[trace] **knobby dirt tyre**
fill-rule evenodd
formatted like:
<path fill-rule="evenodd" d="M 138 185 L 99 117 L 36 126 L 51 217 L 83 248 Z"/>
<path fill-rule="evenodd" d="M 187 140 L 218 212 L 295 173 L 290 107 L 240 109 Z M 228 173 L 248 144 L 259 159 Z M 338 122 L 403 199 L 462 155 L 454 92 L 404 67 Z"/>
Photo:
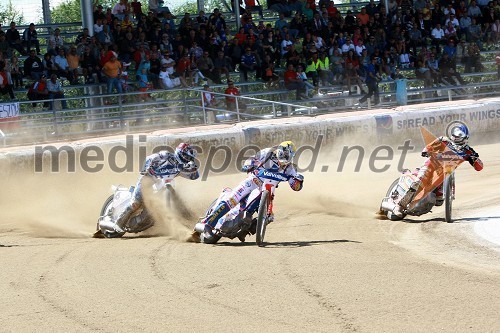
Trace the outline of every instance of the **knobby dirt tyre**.
<path fill-rule="evenodd" d="M 264 245 L 264 240 L 267 223 L 267 214 L 269 198 L 269 191 L 266 190 L 262 192 L 260 201 L 259 205 L 257 221 L 256 226 L 256 241 L 257 245 L 262 246 Z"/>
<path fill-rule="evenodd" d="M 452 173 L 450 176 L 445 179 L 444 187 L 445 193 L 445 221 L 448 223 L 453 223 L 452 214 L 453 191 L 454 176 Z"/>
<path fill-rule="evenodd" d="M 165 190 L 165 194 L 166 206 L 170 210 L 174 208 L 174 199 L 175 191 L 172 186 L 167 186 Z"/>

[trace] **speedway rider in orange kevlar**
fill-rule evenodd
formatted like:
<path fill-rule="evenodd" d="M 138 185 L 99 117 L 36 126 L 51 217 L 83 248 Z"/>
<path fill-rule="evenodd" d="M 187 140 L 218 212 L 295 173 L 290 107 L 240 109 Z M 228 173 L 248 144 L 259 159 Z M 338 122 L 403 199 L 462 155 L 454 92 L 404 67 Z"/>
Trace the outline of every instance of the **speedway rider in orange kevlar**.
<path fill-rule="evenodd" d="M 483 168 L 483 163 L 479 158 L 479 154 L 474 151 L 468 144 L 469 134 L 469 129 L 465 124 L 461 124 L 452 128 L 450 137 L 442 136 L 437 138 L 423 149 L 421 155 L 426 158 L 424 164 L 419 170 L 417 175 L 418 179 L 411 186 L 406 195 L 410 196 L 414 194 L 419 188 L 427 186 L 432 183 L 433 175 L 437 168 L 443 168 L 442 162 L 437 162 L 431 158 L 429 154 L 436 153 L 443 153 L 447 150 L 450 150 L 458 156 L 459 160 L 456 165 L 457 166 L 463 161 L 467 161 L 473 166 L 476 171 L 481 171 Z M 433 190 L 436 195 L 436 206 L 441 206 L 443 203 L 443 181 Z M 403 216 L 402 210 L 406 208 L 398 205 L 397 205 L 393 213 L 397 216 Z M 404 204 L 407 198 L 402 198 L 399 202 Z"/>

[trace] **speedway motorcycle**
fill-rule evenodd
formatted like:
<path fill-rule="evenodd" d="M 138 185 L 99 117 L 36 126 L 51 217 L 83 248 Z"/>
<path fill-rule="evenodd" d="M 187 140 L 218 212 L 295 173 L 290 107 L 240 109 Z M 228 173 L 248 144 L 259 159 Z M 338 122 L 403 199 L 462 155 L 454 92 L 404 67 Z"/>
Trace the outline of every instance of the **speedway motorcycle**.
<path fill-rule="evenodd" d="M 119 215 L 124 211 L 131 201 L 135 186 L 126 187 L 121 185 L 116 186 L 112 186 L 113 193 L 104 203 L 97 223 L 97 227 L 94 236 L 96 238 L 117 238 L 121 237 L 126 233 L 138 233 L 146 230 L 152 227 L 155 223 L 153 218 L 144 205 L 132 215 L 126 223 L 123 229 L 126 232 L 120 233 L 115 231 L 113 227 Z M 173 185 L 173 181 L 170 176 L 165 177 L 161 175 L 156 175 L 153 179 L 152 189 L 155 195 L 161 195 L 165 196 L 167 208 L 173 208 L 175 192 Z"/>
<path fill-rule="evenodd" d="M 440 184 L 433 186 L 430 184 L 425 184 L 416 191 L 411 191 L 411 185 L 418 180 L 418 168 L 414 171 L 406 169 L 402 171 L 401 176 L 392 183 L 381 203 L 380 208 L 380 213 L 387 216 L 390 220 L 395 221 L 404 219 L 407 215 L 416 216 L 420 216 L 431 211 L 436 204 L 436 195 L 433 190 Z M 443 194 L 445 210 L 445 221 L 449 223 L 453 223 L 452 214 L 453 199 L 455 201 L 455 175 L 454 171 L 458 165 L 465 161 L 455 152 L 450 151 L 442 153 L 429 153 L 432 162 L 439 167 L 436 167 L 432 179 L 444 179 L 443 186 Z M 401 205 L 402 217 L 393 213 L 397 205 Z"/>
<path fill-rule="evenodd" d="M 199 235 L 201 241 L 208 244 L 215 244 L 223 237 L 231 239 L 238 238 L 243 242 L 248 234 L 256 234 L 256 242 L 258 246 L 265 246 L 264 239 L 267 225 L 274 220 L 273 209 L 273 202 L 276 188 L 281 181 L 288 181 L 290 176 L 283 173 L 275 172 L 271 172 L 261 168 L 256 175 L 261 184 L 228 213 L 219 219 L 211 235 L 204 232 L 205 220 L 222 201 L 228 201 L 232 191 L 230 188 L 225 188 L 219 196 L 210 206 L 207 210 L 205 216 L 199 219 L 194 229 L 195 234 Z M 255 198 L 250 202 L 246 202 L 250 196 Z M 251 195 L 256 193 L 256 196 Z"/>

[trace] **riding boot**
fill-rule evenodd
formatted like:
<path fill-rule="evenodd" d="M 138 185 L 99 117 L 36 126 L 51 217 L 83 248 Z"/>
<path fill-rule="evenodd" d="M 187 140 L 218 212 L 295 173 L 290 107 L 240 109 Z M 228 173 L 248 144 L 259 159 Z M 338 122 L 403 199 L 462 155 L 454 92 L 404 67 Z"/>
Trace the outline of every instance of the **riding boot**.
<path fill-rule="evenodd" d="M 436 201 L 435 206 L 439 206 L 443 205 L 444 199 L 443 184 L 440 184 L 434 191 L 434 192 L 436 195 Z"/>
<path fill-rule="evenodd" d="M 128 206 L 118 217 L 116 220 L 115 227 L 114 226 L 115 231 L 119 233 L 123 233 L 126 232 L 122 229 L 124 228 L 126 223 L 130 218 L 132 214 L 136 211 L 133 206 Z"/>
<path fill-rule="evenodd" d="M 409 205 L 415 196 L 416 192 L 418 191 L 421 186 L 422 182 L 419 180 L 417 180 L 412 183 L 410 187 L 406 193 L 401 199 L 399 202 L 398 206 L 399 206 L 404 209 Z"/>
<path fill-rule="evenodd" d="M 213 210 L 212 214 L 207 217 L 204 222 L 212 229 L 215 227 L 219 219 L 229 212 L 231 208 L 229 204 L 227 202 L 223 201 L 219 203 L 219 205 Z"/>

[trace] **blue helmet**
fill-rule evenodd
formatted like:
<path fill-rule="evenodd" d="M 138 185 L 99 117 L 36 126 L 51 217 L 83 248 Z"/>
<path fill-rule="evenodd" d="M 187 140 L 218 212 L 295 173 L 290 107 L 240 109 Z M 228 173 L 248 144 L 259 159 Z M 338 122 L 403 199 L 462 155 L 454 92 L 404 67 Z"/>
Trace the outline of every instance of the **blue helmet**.
<path fill-rule="evenodd" d="M 458 145 L 462 145 L 467 144 L 467 142 L 469 138 L 469 130 L 465 124 L 461 124 L 452 128 L 451 133 L 451 137 L 449 138 L 453 141 L 452 142 Z"/>

